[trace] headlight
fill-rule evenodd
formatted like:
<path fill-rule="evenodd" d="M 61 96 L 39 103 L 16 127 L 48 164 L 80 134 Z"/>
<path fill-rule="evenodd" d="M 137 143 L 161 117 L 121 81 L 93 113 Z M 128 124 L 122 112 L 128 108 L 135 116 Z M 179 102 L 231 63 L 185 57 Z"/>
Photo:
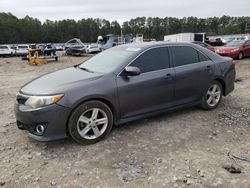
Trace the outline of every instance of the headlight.
<path fill-rule="evenodd" d="M 239 48 L 234 48 L 236 49 L 232 49 L 231 52 L 234 52 L 239 51 Z"/>
<path fill-rule="evenodd" d="M 63 94 L 59 95 L 49 96 L 31 96 L 26 100 L 25 105 L 29 106 L 33 108 L 38 108 L 44 106 L 45 106 L 58 102 L 63 96 Z"/>

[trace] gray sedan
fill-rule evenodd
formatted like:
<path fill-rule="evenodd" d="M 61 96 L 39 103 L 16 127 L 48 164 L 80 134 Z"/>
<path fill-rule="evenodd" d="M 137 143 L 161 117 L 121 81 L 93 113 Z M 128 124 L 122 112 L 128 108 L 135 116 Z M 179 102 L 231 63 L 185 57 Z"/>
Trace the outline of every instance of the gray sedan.
<path fill-rule="evenodd" d="M 83 144 L 93 144 L 105 138 L 111 131 L 114 125 L 122 124 L 134 120 L 147 117 L 164 112 L 184 107 L 199 105 L 204 109 L 209 110 L 216 108 L 219 104 L 223 95 L 225 96 L 234 90 L 235 70 L 235 62 L 230 58 L 222 57 L 206 49 L 194 44 L 184 43 L 171 43 L 156 42 L 152 43 L 138 43 L 118 46 L 105 51 L 95 56 L 83 63 L 76 66 L 51 73 L 38 78 L 24 85 L 18 93 L 15 105 L 15 111 L 18 128 L 28 130 L 30 137 L 40 141 L 47 141 L 71 137 L 77 142 Z"/>

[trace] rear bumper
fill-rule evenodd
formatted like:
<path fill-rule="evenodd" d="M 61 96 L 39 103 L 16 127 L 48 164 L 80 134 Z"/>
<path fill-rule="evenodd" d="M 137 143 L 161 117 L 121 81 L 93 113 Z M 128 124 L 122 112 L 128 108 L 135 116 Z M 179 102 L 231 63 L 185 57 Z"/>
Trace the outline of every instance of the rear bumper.
<path fill-rule="evenodd" d="M 16 55 L 23 56 L 29 55 L 28 54 L 28 52 L 16 52 Z"/>
<path fill-rule="evenodd" d="M 41 141 L 50 141 L 55 140 L 62 139 L 67 137 L 67 118 L 69 117 L 70 111 L 71 109 L 55 104 L 47 106 L 42 108 L 34 109 L 28 109 L 27 106 L 20 104 L 16 103 L 15 106 L 15 112 L 17 123 L 18 128 L 29 131 L 28 132 L 30 137 L 36 140 Z M 36 132 L 36 126 L 38 125 L 43 125 L 45 128 L 44 134 L 40 135 Z"/>
<path fill-rule="evenodd" d="M 236 76 L 236 72 L 235 69 L 233 69 L 229 72 L 228 73 L 225 78 L 225 90 L 224 94 L 225 96 L 232 92 L 234 89 L 234 85 Z"/>

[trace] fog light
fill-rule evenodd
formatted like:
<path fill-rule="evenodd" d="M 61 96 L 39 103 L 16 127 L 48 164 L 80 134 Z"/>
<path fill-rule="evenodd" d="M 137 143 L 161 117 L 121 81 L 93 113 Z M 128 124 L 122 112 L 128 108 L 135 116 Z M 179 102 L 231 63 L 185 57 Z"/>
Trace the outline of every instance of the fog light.
<path fill-rule="evenodd" d="M 44 125 L 37 125 L 35 131 L 36 129 L 36 133 L 39 135 L 43 135 L 43 134 L 45 130 L 45 129 Z"/>

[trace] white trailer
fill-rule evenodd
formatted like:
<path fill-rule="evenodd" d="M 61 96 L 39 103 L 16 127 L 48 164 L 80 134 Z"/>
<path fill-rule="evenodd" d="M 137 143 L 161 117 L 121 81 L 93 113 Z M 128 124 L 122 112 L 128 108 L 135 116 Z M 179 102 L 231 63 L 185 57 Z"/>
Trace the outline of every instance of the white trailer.
<path fill-rule="evenodd" d="M 178 34 L 168 35 L 164 36 L 164 41 L 171 42 L 191 42 L 196 41 L 205 42 L 206 38 L 206 34 L 204 33 L 180 33 Z"/>

